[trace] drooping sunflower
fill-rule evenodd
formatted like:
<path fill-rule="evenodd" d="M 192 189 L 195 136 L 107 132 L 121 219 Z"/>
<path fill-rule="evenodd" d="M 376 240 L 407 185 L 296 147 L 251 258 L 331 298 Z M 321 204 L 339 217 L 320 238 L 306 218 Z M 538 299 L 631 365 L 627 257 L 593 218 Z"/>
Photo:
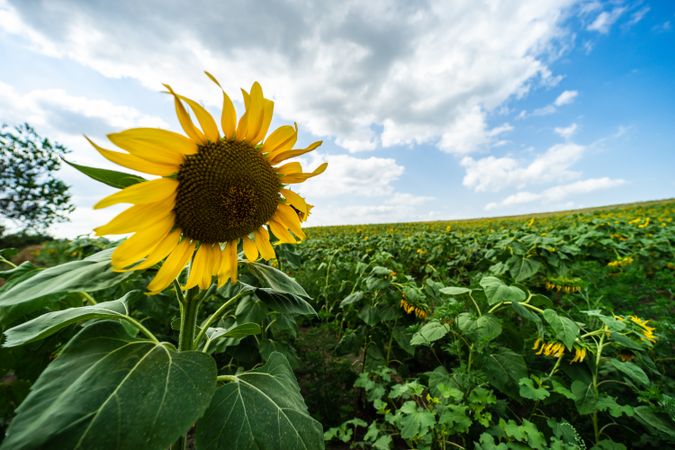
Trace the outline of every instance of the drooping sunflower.
<path fill-rule="evenodd" d="M 322 142 L 318 141 L 302 149 L 293 149 L 297 139 L 297 126 L 281 126 L 266 136 L 272 119 L 274 102 L 264 97 L 260 83 L 254 82 L 249 92 L 242 89 L 245 111 L 238 121 L 233 103 L 214 77 L 206 72 L 208 77 L 220 87 L 223 97 L 221 121 L 222 136 L 211 114 L 196 102 L 174 92 L 170 85 L 165 86 L 174 99 L 176 113 L 185 135 L 162 129 L 136 128 L 108 135 L 109 140 L 126 152 L 107 150 L 88 140 L 105 158 L 119 165 L 159 177 L 129 186 L 99 201 L 93 208 L 99 209 L 120 203 L 133 204 L 108 223 L 95 229 L 98 235 L 135 233 L 117 247 L 112 255 L 113 268 L 119 270 L 141 270 L 162 262 L 157 273 L 147 287 L 151 294 L 160 292 L 175 280 L 189 262 L 190 268 L 185 290 L 197 286 L 205 290 L 211 285 L 213 276 L 218 276 L 218 285 L 237 280 L 239 242 L 248 261 L 273 259 L 275 255 L 270 233 L 281 243 L 296 243 L 305 237 L 301 225 L 312 208 L 302 197 L 288 188 L 288 184 L 300 183 L 326 170 L 326 162 L 312 172 L 304 173 L 299 162 L 280 163 L 316 149 Z M 194 123 L 184 104 L 189 106 L 199 125 Z"/>

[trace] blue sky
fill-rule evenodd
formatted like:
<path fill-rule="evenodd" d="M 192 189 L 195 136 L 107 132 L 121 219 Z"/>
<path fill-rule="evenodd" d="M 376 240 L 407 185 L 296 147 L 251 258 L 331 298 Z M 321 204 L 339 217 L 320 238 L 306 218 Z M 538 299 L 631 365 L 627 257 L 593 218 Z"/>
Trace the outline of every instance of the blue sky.
<path fill-rule="evenodd" d="M 436 220 L 516 214 L 675 197 L 675 104 L 675 2 L 541 0 L 424 2 L 383 1 L 357 2 L 260 1 L 200 2 L 200 9 L 178 1 L 0 1 L 0 49 L 3 61 L 0 73 L 0 122 L 13 124 L 29 121 L 41 133 L 71 148 L 70 159 L 83 164 L 113 168 L 84 142 L 83 133 L 105 144 L 105 134 L 142 125 L 179 130 L 170 98 L 160 92 L 165 81 L 219 115 L 220 96 L 201 71 L 210 70 L 239 103 L 237 91 L 259 79 L 267 96 L 275 100 L 275 125 L 299 122 L 301 145 L 322 138 L 325 144 L 303 163 L 313 166 L 328 160 L 328 172 L 298 187 L 315 207 L 309 225 Z M 71 185 L 77 208 L 70 223 L 56 226 L 52 231 L 61 237 L 85 234 L 120 210 L 93 211 L 90 206 L 111 190 L 67 168 L 60 174 Z"/>

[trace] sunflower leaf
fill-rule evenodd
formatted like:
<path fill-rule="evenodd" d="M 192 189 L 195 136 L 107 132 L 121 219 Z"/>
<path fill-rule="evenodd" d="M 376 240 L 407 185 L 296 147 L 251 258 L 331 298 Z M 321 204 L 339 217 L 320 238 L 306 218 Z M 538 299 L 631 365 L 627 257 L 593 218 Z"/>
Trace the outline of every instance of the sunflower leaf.
<path fill-rule="evenodd" d="M 71 162 L 65 159 L 62 160 L 67 163 L 67 164 L 84 174 L 95 180 L 110 186 L 121 189 L 147 180 L 139 176 L 132 174 L 110 170 L 80 165 Z"/>
<path fill-rule="evenodd" d="M 272 352 L 265 366 L 236 375 L 234 382 L 227 383 L 217 390 L 207 411 L 197 423 L 196 440 L 196 449 L 203 450 L 227 448 L 235 450 L 256 448 L 275 449 L 319 449 L 324 448 L 322 425 L 309 415 L 298 385 L 287 359 L 280 352 Z"/>
<path fill-rule="evenodd" d="M 178 352 L 169 344 L 136 339 L 129 336 L 120 324 L 112 322 L 98 322 L 87 327 L 72 339 L 32 386 L 30 394 L 19 407 L 0 449 L 41 448 L 117 449 L 122 448 L 158 450 L 167 448 L 189 429 L 208 407 L 216 387 L 216 365 L 212 358 L 202 353 L 190 351 Z"/>

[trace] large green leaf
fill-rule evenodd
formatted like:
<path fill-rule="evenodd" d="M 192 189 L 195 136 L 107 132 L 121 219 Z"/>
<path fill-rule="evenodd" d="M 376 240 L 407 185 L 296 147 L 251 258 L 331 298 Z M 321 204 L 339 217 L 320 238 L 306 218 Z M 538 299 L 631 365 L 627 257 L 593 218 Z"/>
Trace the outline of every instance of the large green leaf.
<path fill-rule="evenodd" d="M 81 321 L 93 319 L 102 319 L 106 318 L 113 319 L 123 318 L 128 312 L 126 301 L 130 293 L 120 299 L 112 301 L 99 303 L 95 305 L 71 308 L 63 310 L 50 312 L 37 317 L 29 321 L 16 326 L 5 331 L 6 340 L 3 344 L 4 347 L 12 347 L 43 339 L 70 325 Z"/>
<path fill-rule="evenodd" d="M 79 165 L 63 159 L 67 164 L 84 174 L 95 180 L 110 186 L 121 189 L 147 180 L 136 175 L 111 170 Z"/>
<path fill-rule="evenodd" d="M 525 300 L 527 296 L 524 291 L 517 287 L 507 285 L 498 278 L 491 276 L 487 276 L 480 279 L 480 284 L 484 291 L 489 304 L 492 305 L 501 302 L 519 302 Z"/>
<path fill-rule="evenodd" d="M 113 272 L 111 268 L 110 259 L 113 249 L 106 249 L 82 260 L 70 262 L 42 270 L 32 277 L 25 279 L 0 293 L 0 307 L 12 306 L 32 301 L 53 294 L 83 291 L 91 292 L 108 288 L 119 283 L 125 279 L 133 275 L 133 272 Z"/>
<path fill-rule="evenodd" d="M 583 415 L 590 414 L 596 409 L 598 399 L 597 392 L 593 389 L 593 385 L 580 380 L 574 380 L 571 385 L 570 389 L 575 398 L 575 404 L 579 413 Z"/>
<path fill-rule="evenodd" d="M 414 346 L 421 345 L 427 345 L 442 338 L 449 333 L 450 327 L 446 324 L 436 321 L 432 321 L 423 325 L 421 329 L 414 334 L 411 339 L 410 344 Z"/>
<path fill-rule="evenodd" d="M 519 391 L 519 380 L 528 376 L 526 364 L 522 355 L 504 347 L 500 347 L 489 353 L 480 356 L 478 360 L 490 383 L 496 388 L 507 395 L 515 397 Z"/>
<path fill-rule="evenodd" d="M 249 285 L 243 282 L 238 282 L 242 289 L 252 291 L 259 300 L 265 305 L 271 309 L 284 313 L 291 314 L 312 315 L 316 315 L 316 312 L 312 306 L 304 297 L 294 294 L 277 291 L 271 288 L 260 288 Z"/>
<path fill-rule="evenodd" d="M 291 294 L 307 298 L 311 298 L 301 285 L 297 283 L 294 279 L 287 275 L 283 272 L 269 265 L 254 262 L 242 261 L 246 263 L 245 266 L 252 275 L 265 285 L 260 287 L 267 287 L 277 292 Z"/>
<path fill-rule="evenodd" d="M 216 387 L 216 367 L 212 358 L 200 352 L 178 352 L 169 344 L 136 339 L 129 336 L 120 324 L 112 322 L 100 322 L 88 326 L 70 341 L 56 360 L 50 364 L 34 384 L 29 395 L 19 407 L 0 449 L 4 450 L 31 449 L 165 449 L 186 432 L 208 407 Z"/>
<path fill-rule="evenodd" d="M 638 366 L 630 362 L 622 362 L 616 359 L 612 358 L 610 361 L 611 365 L 617 370 L 627 376 L 635 382 L 644 385 L 649 385 L 649 379 L 645 372 Z"/>
<path fill-rule="evenodd" d="M 521 256 L 513 256 L 508 262 L 509 272 L 516 282 L 521 282 L 533 276 L 541 269 L 542 265 L 540 262 Z"/>
<path fill-rule="evenodd" d="M 273 352 L 266 364 L 258 369 L 242 373 L 236 376 L 236 381 L 224 385 L 217 390 L 207 411 L 197 424 L 196 445 L 197 450 L 220 449 L 240 450 L 247 449 L 285 450 L 290 449 L 299 450 L 303 449 L 314 450 L 324 448 L 323 434 L 321 424 L 312 418 L 308 413 L 297 383 L 287 360 L 281 353 Z"/>
<path fill-rule="evenodd" d="M 580 330 L 577 324 L 569 318 L 558 315 L 557 312 L 551 309 L 545 309 L 543 315 L 544 319 L 549 323 L 557 339 L 564 343 L 567 348 L 571 350 Z"/>
<path fill-rule="evenodd" d="M 456 321 L 458 327 L 462 332 L 466 336 L 473 342 L 477 344 L 478 348 L 482 348 L 501 334 L 502 330 L 501 321 L 495 316 L 491 314 L 484 314 L 476 319 L 469 313 L 462 313 L 457 316 Z"/>

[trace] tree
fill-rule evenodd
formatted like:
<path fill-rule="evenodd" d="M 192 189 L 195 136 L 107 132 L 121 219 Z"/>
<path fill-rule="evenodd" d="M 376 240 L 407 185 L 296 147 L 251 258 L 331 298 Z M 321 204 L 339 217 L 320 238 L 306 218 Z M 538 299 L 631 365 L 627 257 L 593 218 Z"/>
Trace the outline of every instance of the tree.
<path fill-rule="evenodd" d="M 68 220 L 68 214 L 75 209 L 70 200 L 69 186 L 55 176 L 55 172 L 60 168 L 60 157 L 69 151 L 64 146 L 39 136 L 33 128 L 27 124 L 11 127 L 3 124 L 0 130 L 0 215 L 27 231 L 35 232 L 43 231 L 53 223 Z"/>

